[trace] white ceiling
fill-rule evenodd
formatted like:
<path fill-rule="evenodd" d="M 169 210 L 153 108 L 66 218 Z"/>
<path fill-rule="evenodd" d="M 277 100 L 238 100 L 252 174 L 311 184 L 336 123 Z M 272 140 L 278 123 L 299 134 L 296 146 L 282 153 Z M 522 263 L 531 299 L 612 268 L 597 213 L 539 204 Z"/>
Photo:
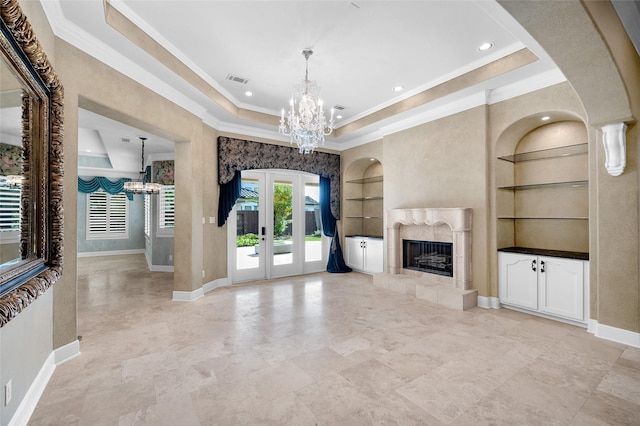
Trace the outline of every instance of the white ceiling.
<path fill-rule="evenodd" d="M 495 1 L 237 1 L 105 0 L 238 107 L 276 115 L 287 105 L 293 86 L 304 77 L 303 48 L 311 47 L 315 51 L 309 62 L 309 76 L 322 87 L 321 94 L 326 106 L 341 105 L 347 107 L 337 125 L 342 126 L 415 94 L 526 47 L 541 58 L 534 63 L 456 92 L 448 96 L 374 123 L 338 138 L 328 137 L 326 147 L 339 150 L 378 139 L 386 134 L 484 103 L 490 103 L 563 81 L 564 77 L 536 42 Z M 276 127 L 237 118 L 107 24 L 103 0 L 40 0 L 56 35 L 199 116 L 207 123 L 222 131 L 283 140 Z M 92 150 L 91 155 L 107 155 L 114 166 L 130 173 L 140 169 L 140 144 L 119 142 L 122 137 L 149 136 L 145 152 L 159 154 L 172 152 L 172 143 L 83 110 L 80 116 L 80 151 Z M 247 85 L 227 80 L 229 74 L 249 79 Z M 484 53 L 476 49 L 484 42 L 494 42 L 494 47 Z M 405 89 L 397 94 L 391 90 L 401 84 Z M 243 95 L 248 89 L 255 94 L 250 98 Z"/>

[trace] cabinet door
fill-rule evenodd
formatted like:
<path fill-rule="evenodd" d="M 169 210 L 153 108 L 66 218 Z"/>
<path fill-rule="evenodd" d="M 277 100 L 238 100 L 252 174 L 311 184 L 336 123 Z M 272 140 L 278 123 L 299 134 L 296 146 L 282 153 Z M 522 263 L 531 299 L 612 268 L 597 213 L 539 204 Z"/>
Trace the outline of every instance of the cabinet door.
<path fill-rule="evenodd" d="M 364 240 L 365 244 L 364 269 L 366 272 L 375 273 L 383 272 L 383 260 L 384 256 L 383 245 L 383 241 L 375 239 L 368 239 Z"/>
<path fill-rule="evenodd" d="M 346 264 L 354 269 L 363 270 L 364 264 L 364 250 L 362 242 L 362 239 L 358 238 L 347 237 L 345 238 L 346 258 Z"/>
<path fill-rule="evenodd" d="M 499 252 L 499 297 L 501 303 L 532 309 L 538 309 L 538 288 L 537 279 L 538 261 L 536 256 L 512 253 L 507 253 Z"/>
<path fill-rule="evenodd" d="M 584 287 L 583 262 L 578 260 L 567 259 L 548 257 L 539 257 L 539 311 L 568 318 L 583 321 L 584 319 Z"/>

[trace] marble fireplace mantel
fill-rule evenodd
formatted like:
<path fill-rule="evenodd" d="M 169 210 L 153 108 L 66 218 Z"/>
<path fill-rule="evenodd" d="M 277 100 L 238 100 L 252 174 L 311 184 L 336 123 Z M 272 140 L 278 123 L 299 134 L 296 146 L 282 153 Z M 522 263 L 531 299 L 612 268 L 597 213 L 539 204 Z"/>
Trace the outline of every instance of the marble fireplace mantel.
<path fill-rule="evenodd" d="M 477 290 L 471 289 L 471 250 L 472 208 L 421 208 L 419 209 L 395 209 L 386 211 L 387 237 L 387 272 L 374 274 L 374 286 L 386 289 L 454 309 L 465 310 L 477 306 Z M 404 230 L 410 233 L 416 231 L 416 225 L 420 234 L 424 231 L 431 231 L 443 224 L 447 225 L 451 232 L 446 229 L 446 236 L 453 244 L 454 269 L 453 278 L 418 272 L 416 276 L 402 267 L 402 238 Z"/>
<path fill-rule="evenodd" d="M 402 240 L 400 234 L 400 227 L 414 225 L 435 226 L 445 224 L 451 228 L 452 234 L 454 264 L 453 281 L 453 287 L 463 290 L 471 289 L 471 246 L 472 208 L 416 208 L 412 209 L 395 209 L 386 211 L 387 236 L 388 240 L 387 257 L 388 272 L 392 274 L 402 274 Z"/>

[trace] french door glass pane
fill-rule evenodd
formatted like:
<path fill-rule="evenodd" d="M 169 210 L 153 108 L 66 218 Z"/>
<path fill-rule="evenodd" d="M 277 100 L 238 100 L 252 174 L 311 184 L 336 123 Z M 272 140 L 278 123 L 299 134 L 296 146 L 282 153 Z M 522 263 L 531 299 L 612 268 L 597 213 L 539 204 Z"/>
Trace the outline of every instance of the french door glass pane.
<path fill-rule="evenodd" d="M 274 222 L 273 231 L 273 265 L 293 264 L 293 225 L 292 221 L 293 205 L 293 182 L 285 180 L 278 180 L 273 182 L 273 218 Z"/>
<path fill-rule="evenodd" d="M 314 181 L 307 181 L 305 184 L 305 247 L 305 261 L 308 262 L 322 260 L 322 235 L 320 219 L 319 190 L 319 177 L 315 177 Z"/>
<path fill-rule="evenodd" d="M 237 202 L 237 211 L 236 256 L 237 270 L 250 269 L 259 268 L 259 262 L 258 248 L 259 240 L 259 183 L 257 179 L 243 178 L 241 182 L 241 195 Z"/>

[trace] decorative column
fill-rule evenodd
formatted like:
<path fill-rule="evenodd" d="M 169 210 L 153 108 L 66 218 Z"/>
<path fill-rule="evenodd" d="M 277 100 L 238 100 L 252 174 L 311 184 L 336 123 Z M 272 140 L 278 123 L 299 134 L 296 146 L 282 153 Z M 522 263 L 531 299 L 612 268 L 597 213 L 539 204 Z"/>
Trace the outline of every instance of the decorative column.
<path fill-rule="evenodd" d="M 603 141 L 605 153 L 605 167 L 610 175 L 614 176 L 618 176 L 622 174 L 626 165 L 626 124 L 621 123 L 612 124 L 606 125 L 601 128 L 603 133 Z"/>

